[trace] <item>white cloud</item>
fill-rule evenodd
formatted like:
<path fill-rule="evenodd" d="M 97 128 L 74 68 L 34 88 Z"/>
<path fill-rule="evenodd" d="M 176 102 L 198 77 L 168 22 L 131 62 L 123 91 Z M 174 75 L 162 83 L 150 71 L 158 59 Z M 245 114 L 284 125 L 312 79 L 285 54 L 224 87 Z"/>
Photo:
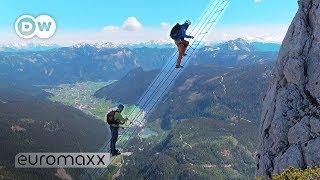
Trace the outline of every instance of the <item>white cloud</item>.
<path fill-rule="evenodd" d="M 105 31 L 116 31 L 120 29 L 119 27 L 115 26 L 111 26 L 113 25 L 109 26 L 106 26 L 102 29 Z"/>
<path fill-rule="evenodd" d="M 142 29 L 143 29 L 143 25 L 140 23 L 136 17 L 128 17 L 123 23 L 121 27 L 116 26 L 112 25 L 110 25 L 103 27 L 103 31 L 111 32 L 120 31 L 138 31 Z"/>
<path fill-rule="evenodd" d="M 261 0 L 254 0 L 255 3 L 259 3 L 263 1 Z"/>
<path fill-rule="evenodd" d="M 127 31 L 136 31 L 141 29 L 142 28 L 142 24 L 140 23 L 136 17 L 128 17 L 124 23 L 123 22 L 122 28 Z"/>
<path fill-rule="evenodd" d="M 169 29 L 171 25 L 168 23 L 164 22 L 163 21 L 160 25 L 162 29 L 167 30 Z"/>

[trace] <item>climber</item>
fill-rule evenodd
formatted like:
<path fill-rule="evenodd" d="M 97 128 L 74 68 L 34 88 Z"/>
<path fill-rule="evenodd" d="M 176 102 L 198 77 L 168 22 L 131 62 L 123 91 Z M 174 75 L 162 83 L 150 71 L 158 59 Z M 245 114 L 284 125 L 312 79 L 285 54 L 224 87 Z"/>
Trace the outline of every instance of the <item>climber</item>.
<path fill-rule="evenodd" d="M 186 35 L 186 31 L 191 24 L 191 22 L 190 20 L 186 20 L 184 24 L 181 25 L 178 23 L 173 27 L 170 33 L 170 37 L 174 40 L 179 52 L 176 64 L 176 68 L 183 68 L 183 66 L 181 64 L 182 57 L 186 55 L 185 52 L 189 44 L 190 43 L 183 38 L 189 38 L 193 39 L 195 37 L 188 35 Z"/>
<path fill-rule="evenodd" d="M 124 124 L 128 121 L 128 118 L 123 118 L 123 116 L 121 114 L 124 108 L 124 105 L 120 104 L 121 105 L 118 105 L 117 109 L 108 113 L 107 116 L 107 122 L 110 126 L 111 133 L 110 146 L 110 152 L 112 156 L 116 156 L 121 154 L 119 150 L 116 149 L 116 143 L 118 139 L 118 137 L 119 125 Z"/>

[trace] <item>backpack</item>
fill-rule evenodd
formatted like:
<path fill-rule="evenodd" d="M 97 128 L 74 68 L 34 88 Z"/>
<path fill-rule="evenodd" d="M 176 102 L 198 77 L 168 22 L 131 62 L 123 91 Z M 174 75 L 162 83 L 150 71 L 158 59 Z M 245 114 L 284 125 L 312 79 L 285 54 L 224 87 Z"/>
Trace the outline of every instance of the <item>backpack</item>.
<path fill-rule="evenodd" d="M 182 26 L 178 23 L 171 29 L 170 36 L 173 40 L 177 40 L 179 31 L 181 27 Z"/>
<path fill-rule="evenodd" d="M 108 113 L 107 116 L 107 122 L 109 125 L 113 124 L 117 124 L 119 123 L 114 120 L 114 116 L 117 111 L 112 111 Z"/>

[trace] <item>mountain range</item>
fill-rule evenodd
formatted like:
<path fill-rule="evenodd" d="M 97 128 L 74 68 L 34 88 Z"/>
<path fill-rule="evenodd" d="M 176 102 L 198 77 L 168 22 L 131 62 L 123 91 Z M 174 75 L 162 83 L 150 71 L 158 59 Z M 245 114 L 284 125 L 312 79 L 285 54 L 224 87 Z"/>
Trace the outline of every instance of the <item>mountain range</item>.
<path fill-rule="evenodd" d="M 4 44 L 0 45 L 0 52 L 20 52 L 37 51 L 44 51 L 52 49 L 57 49 L 61 47 L 60 45 L 54 44 L 45 44 L 41 43 L 39 44 L 31 43 L 27 44 L 21 43 L 12 43 L 8 44 Z"/>
<path fill-rule="evenodd" d="M 166 41 L 147 41 L 149 42 L 133 43 L 125 43 L 127 44 L 121 43 L 122 44 L 110 42 L 100 43 L 91 43 L 93 44 L 85 43 L 79 43 L 72 46 L 74 46 L 79 47 L 85 45 L 89 45 L 94 46 L 97 48 L 140 48 L 144 47 L 151 48 L 174 48 L 175 46 L 174 44 Z M 0 52 L 14 52 L 37 51 L 43 51 L 53 49 L 57 49 L 63 47 L 69 47 L 65 45 L 52 44 L 38 43 L 10 43 L 8 44 L 0 44 Z M 237 40 L 242 40 L 248 42 L 258 50 L 263 51 L 268 51 L 270 52 L 275 51 L 273 52 L 279 51 L 280 47 L 280 43 L 275 43 L 259 41 L 252 41 L 250 42 L 240 38 Z M 200 47 L 207 46 L 218 46 L 223 43 L 206 43 L 206 45 L 200 45 Z"/>
<path fill-rule="evenodd" d="M 79 44 L 74 46 L 57 48 L 41 51 L 0 52 L 0 81 L 17 82 L 21 83 L 26 82 L 30 84 L 47 84 L 55 85 L 63 83 L 72 83 L 82 81 L 99 81 L 114 80 L 121 79 L 131 70 L 141 66 L 145 70 L 156 70 L 162 67 L 175 51 L 175 49 L 165 47 L 161 48 L 147 47 L 120 47 L 109 44 L 101 45 Z M 205 46 L 200 48 L 193 57 L 192 64 L 210 64 L 224 66 L 245 65 L 263 61 L 269 61 L 275 58 L 276 52 L 272 52 L 261 51 L 249 42 L 241 39 L 237 39 L 232 41 L 227 42 L 214 46 Z"/>

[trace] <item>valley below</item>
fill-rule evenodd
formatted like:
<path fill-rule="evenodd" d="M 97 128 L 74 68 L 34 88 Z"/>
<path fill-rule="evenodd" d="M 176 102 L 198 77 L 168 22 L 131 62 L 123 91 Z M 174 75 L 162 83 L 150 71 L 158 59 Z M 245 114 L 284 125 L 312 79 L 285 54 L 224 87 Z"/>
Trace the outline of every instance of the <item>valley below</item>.
<path fill-rule="evenodd" d="M 105 178 L 126 179 L 150 179 L 158 177 L 164 179 L 243 179 L 250 179 L 254 177 L 256 152 L 258 141 L 259 116 L 262 102 L 274 64 L 275 52 L 263 52 L 243 40 L 239 39 L 212 47 L 203 47 L 194 59 L 177 80 L 169 92 L 150 115 L 143 119 L 134 120 L 131 128 L 121 129 L 118 145 L 124 152 L 130 152 L 130 155 L 119 156 L 108 168 L 104 176 Z M 109 141 L 109 129 L 105 121 L 105 114 L 120 103 L 125 104 L 124 117 L 135 116 L 140 110 L 136 103 L 158 72 L 164 62 L 147 61 L 158 54 L 167 55 L 171 49 L 149 49 L 144 47 L 135 49 L 122 48 L 106 49 L 96 49 L 90 45 L 78 46 L 40 52 L 38 60 L 36 55 L 25 52 L 9 56 L 11 52 L 0 55 L 0 62 L 11 67 L 3 72 L 8 77 L 0 87 L 1 139 L 2 150 L 0 175 L 5 178 L 20 179 L 24 176 L 40 179 L 47 174 L 56 179 L 57 169 L 35 172 L 31 170 L 19 172 L 12 168 L 12 159 L 16 153 L 26 150 L 34 151 L 38 150 L 63 152 L 98 151 Z M 41 68 L 49 66 L 58 68 L 60 63 L 46 60 L 46 55 L 54 60 L 59 52 L 63 52 L 64 63 L 70 63 L 66 68 L 59 69 L 59 73 L 45 71 Z M 76 179 L 85 171 L 66 169 L 65 173 Z M 37 67 L 27 76 L 16 77 L 13 72 L 27 73 L 33 65 Z M 36 58 L 31 62 L 20 59 L 23 57 Z M 132 61 L 129 68 L 122 69 L 128 60 Z M 58 144 L 51 144 L 55 138 L 59 139 Z M 87 54 L 93 54 L 99 59 L 94 59 Z M 103 56 L 108 62 L 99 62 Z M 113 68 L 111 72 L 106 71 L 106 67 Z M 17 56 L 15 62 L 9 59 Z M 11 153 L 8 148 L 17 150 Z M 140 53 L 145 53 L 142 59 Z M 98 73 L 92 73 L 96 68 Z M 66 70 L 66 77 L 62 74 Z M 90 57 L 86 62 L 85 57 Z M 136 133 L 135 128 L 140 128 Z M 113 73 L 112 77 L 107 75 Z"/>

